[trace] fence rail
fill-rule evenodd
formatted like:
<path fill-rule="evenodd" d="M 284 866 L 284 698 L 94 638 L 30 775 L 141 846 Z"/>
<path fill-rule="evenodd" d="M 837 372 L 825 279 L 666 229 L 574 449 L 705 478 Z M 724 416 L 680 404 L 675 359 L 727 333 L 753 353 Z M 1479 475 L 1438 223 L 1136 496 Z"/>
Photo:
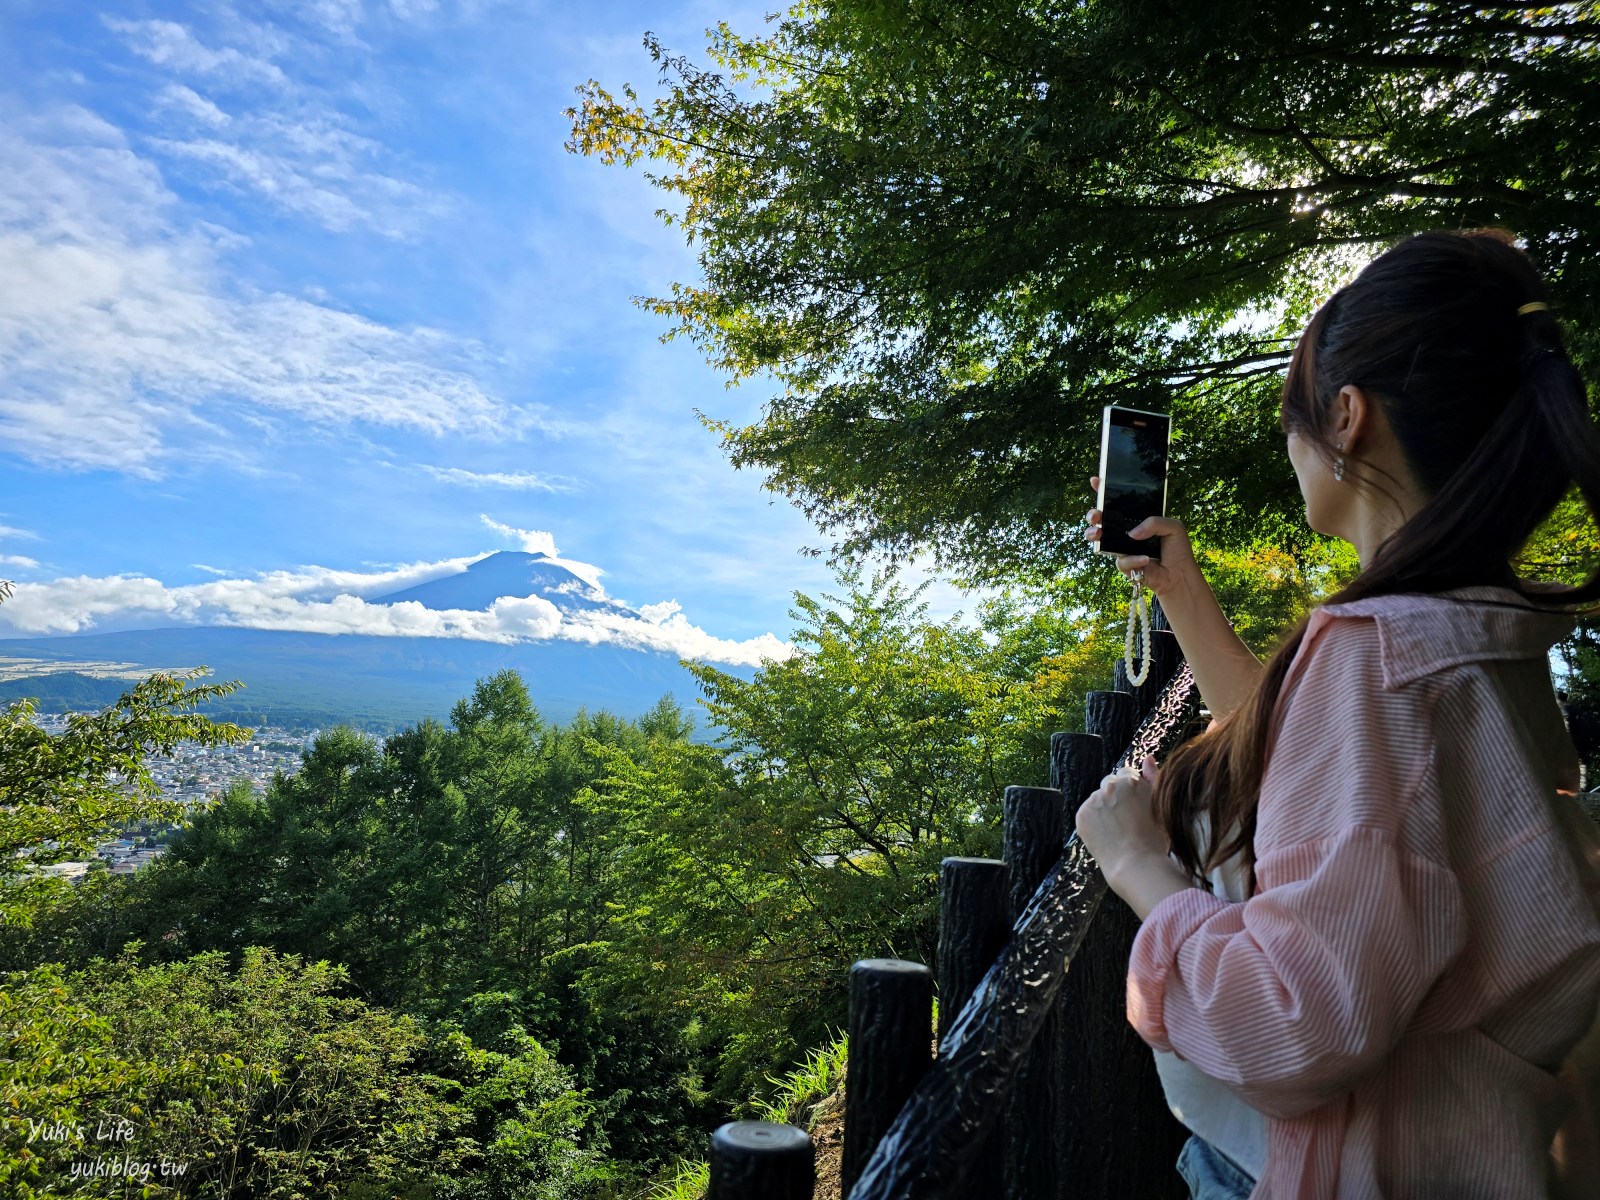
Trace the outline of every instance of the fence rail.
<path fill-rule="evenodd" d="M 935 1200 L 980 1195 L 1016 1200 L 1093 1200 L 1132 1196 L 1181 1199 L 1188 1192 L 1172 1166 L 1187 1132 L 1168 1112 L 1151 1055 L 1125 1018 L 1125 974 L 1138 918 L 1113 894 L 1072 828 L 1076 809 L 1110 769 L 1167 752 L 1191 734 L 1201 709 L 1197 689 L 1157 603 L 1152 604 L 1151 670 L 1143 685 L 1131 687 L 1120 661 L 1111 688 L 1087 695 L 1085 732 L 1051 736 L 1049 788 L 1007 787 L 1003 861 L 952 857 L 942 863 L 937 979 L 927 965 L 889 959 L 862 960 L 852 965 L 842 1188 L 845 1200 Z M 737 1121 L 712 1135 L 711 1200 L 748 1200 L 813 1195 L 815 1168 L 809 1136 L 791 1126 Z M 928 1038 L 935 982 L 941 1004 L 936 1056 Z"/>

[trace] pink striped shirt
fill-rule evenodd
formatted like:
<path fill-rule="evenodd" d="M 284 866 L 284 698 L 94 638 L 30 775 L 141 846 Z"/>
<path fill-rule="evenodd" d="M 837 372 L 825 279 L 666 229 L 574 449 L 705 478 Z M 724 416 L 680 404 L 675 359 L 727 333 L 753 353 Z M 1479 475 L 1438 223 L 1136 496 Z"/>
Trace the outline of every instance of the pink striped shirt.
<path fill-rule="evenodd" d="M 1267 1162 L 1250 1200 L 1359 1200 L 1476 1197 L 1516 1200 L 1548 1197 L 1551 1141 L 1574 1107 L 1574 1093 L 1555 1070 L 1596 1019 L 1600 990 L 1600 864 L 1586 854 L 1573 825 L 1580 768 L 1551 685 L 1547 650 L 1575 624 L 1563 614 L 1402 594 L 1317 609 L 1283 685 L 1256 819 L 1257 892 L 1239 903 L 1194 888 L 1163 899 L 1144 921 L 1133 946 L 1127 986 L 1128 1019 L 1152 1048 L 1173 1051 L 1267 1116 Z M 1519 601 L 1509 589 L 1476 586 L 1451 593 L 1467 600 Z"/>

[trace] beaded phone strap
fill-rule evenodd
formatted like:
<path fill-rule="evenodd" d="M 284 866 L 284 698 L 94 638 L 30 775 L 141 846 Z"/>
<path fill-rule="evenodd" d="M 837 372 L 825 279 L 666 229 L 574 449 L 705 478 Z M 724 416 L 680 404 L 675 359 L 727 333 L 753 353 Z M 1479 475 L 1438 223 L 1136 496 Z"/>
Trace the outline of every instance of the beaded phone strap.
<path fill-rule="evenodd" d="M 1149 675 L 1152 649 L 1151 619 L 1148 595 L 1143 586 L 1143 568 L 1128 572 L 1133 588 L 1125 642 L 1125 661 L 1129 683 L 1135 686 L 1142 685 Z M 1135 620 L 1142 621 L 1143 629 L 1142 656 L 1137 674 L 1134 667 Z"/>

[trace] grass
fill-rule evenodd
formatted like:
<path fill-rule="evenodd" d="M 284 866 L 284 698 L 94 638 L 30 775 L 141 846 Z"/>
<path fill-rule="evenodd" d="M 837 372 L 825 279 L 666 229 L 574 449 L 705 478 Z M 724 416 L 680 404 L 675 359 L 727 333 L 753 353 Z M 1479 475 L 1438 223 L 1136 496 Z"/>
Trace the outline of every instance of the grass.
<path fill-rule="evenodd" d="M 709 1188 L 709 1162 L 682 1162 L 678 1164 L 676 1177 L 651 1193 L 650 1200 L 703 1200 Z"/>
<path fill-rule="evenodd" d="M 778 1123 L 789 1123 L 805 1128 L 805 1118 L 816 1104 L 834 1092 L 843 1076 L 848 1054 L 848 1038 L 842 1032 L 833 1043 L 813 1050 L 803 1064 L 782 1078 L 767 1076 L 780 1089 L 771 1101 L 757 1103 L 758 1119 Z"/>
<path fill-rule="evenodd" d="M 766 1076 L 779 1089 L 771 1101 L 755 1101 L 758 1119 L 783 1124 L 793 1124 L 806 1130 L 812 1112 L 820 1102 L 837 1093 L 844 1079 L 848 1055 L 848 1037 L 842 1031 L 834 1041 L 811 1051 L 804 1063 L 783 1077 Z M 709 1162 L 685 1162 L 678 1163 L 675 1177 L 650 1194 L 649 1200 L 704 1200 L 709 1187 Z M 935 998 L 933 1009 L 933 1024 L 937 1026 L 938 1006 Z"/>
<path fill-rule="evenodd" d="M 792 1123 L 804 1128 L 804 1121 L 810 1110 L 836 1090 L 843 1076 L 847 1055 L 847 1037 L 841 1033 L 837 1040 L 810 1053 L 805 1063 L 782 1078 L 767 1076 L 768 1080 L 779 1087 L 772 1101 L 756 1101 L 757 1119 L 778 1123 Z M 704 1200 L 709 1187 L 709 1162 L 684 1161 L 677 1164 L 677 1174 L 650 1194 L 649 1200 Z"/>

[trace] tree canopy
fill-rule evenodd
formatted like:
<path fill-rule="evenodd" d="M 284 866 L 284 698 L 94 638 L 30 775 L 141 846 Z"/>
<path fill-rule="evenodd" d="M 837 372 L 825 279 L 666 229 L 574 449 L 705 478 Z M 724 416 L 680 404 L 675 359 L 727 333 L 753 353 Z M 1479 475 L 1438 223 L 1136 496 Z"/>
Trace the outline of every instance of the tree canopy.
<path fill-rule="evenodd" d="M 70 974 L 54 962 L 0 980 L 0 1190 L 22 1200 L 68 1195 L 433 1197 L 438 1200 L 564 1200 L 595 1193 L 589 1183 L 609 1177 L 595 1105 L 546 1050 L 516 1026 L 502 1033 L 492 1048 L 476 1043 L 453 1023 L 428 1024 L 342 994 L 345 968 L 251 947 L 234 973 L 218 951 L 159 966 L 141 966 L 132 943 L 126 954 Z M 98 1176 L 83 1169 L 115 1157 L 127 1167 L 127 1177 Z"/>
<path fill-rule="evenodd" d="M 34 721 L 34 704 L 23 699 L 0 711 L 0 860 L 11 862 L 24 855 L 34 867 L 89 852 L 108 831 L 137 817 L 170 818 L 179 814 L 181 806 L 162 799 L 148 767 L 148 756 L 169 755 L 184 740 L 208 746 L 233 744 L 248 739 L 250 732 L 231 724 L 218 723 L 193 710 L 208 700 L 234 691 L 238 684 L 194 684 L 205 668 L 179 674 L 152 674 L 103 711 L 70 715 L 64 733 L 50 735 Z"/>
<path fill-rule="evenodd" d="M 704 415 L 738 466 L 756 466 L 835 540 L 834 558 L 927 551 L 974 582 L 1059 573 L 1089 561 L 1073 527 L 1082 517 L 1105 403 L 1154 408 L 1174 414 L 1170 508 L 1207 544 L 1237 552 L 1263 541 L 1296 553 L 1313 543 L 1277 426 L 1277 389 L 1294 341 L 1316 303 L 1389 243 L 1418 229 L 1500 225 L 1514 230 L 1550 280 L 1581 365 L 1595 362 L 1600 94 L 1597 4 L 1373 2 L 1191 5 L 1125 0 L 1017 4 L 978 0 L 800 2 L 756 35 L 717 26 L 703 67 L 646 36 L 664 91 L 645 103 L 631 87 L 581 86 L 569 149 L 620 164 L 649 159 L 704 274 L 644 300 L 734 379 L 760 375 L 777 387 L 758 422 L 742 427 Z"/>

